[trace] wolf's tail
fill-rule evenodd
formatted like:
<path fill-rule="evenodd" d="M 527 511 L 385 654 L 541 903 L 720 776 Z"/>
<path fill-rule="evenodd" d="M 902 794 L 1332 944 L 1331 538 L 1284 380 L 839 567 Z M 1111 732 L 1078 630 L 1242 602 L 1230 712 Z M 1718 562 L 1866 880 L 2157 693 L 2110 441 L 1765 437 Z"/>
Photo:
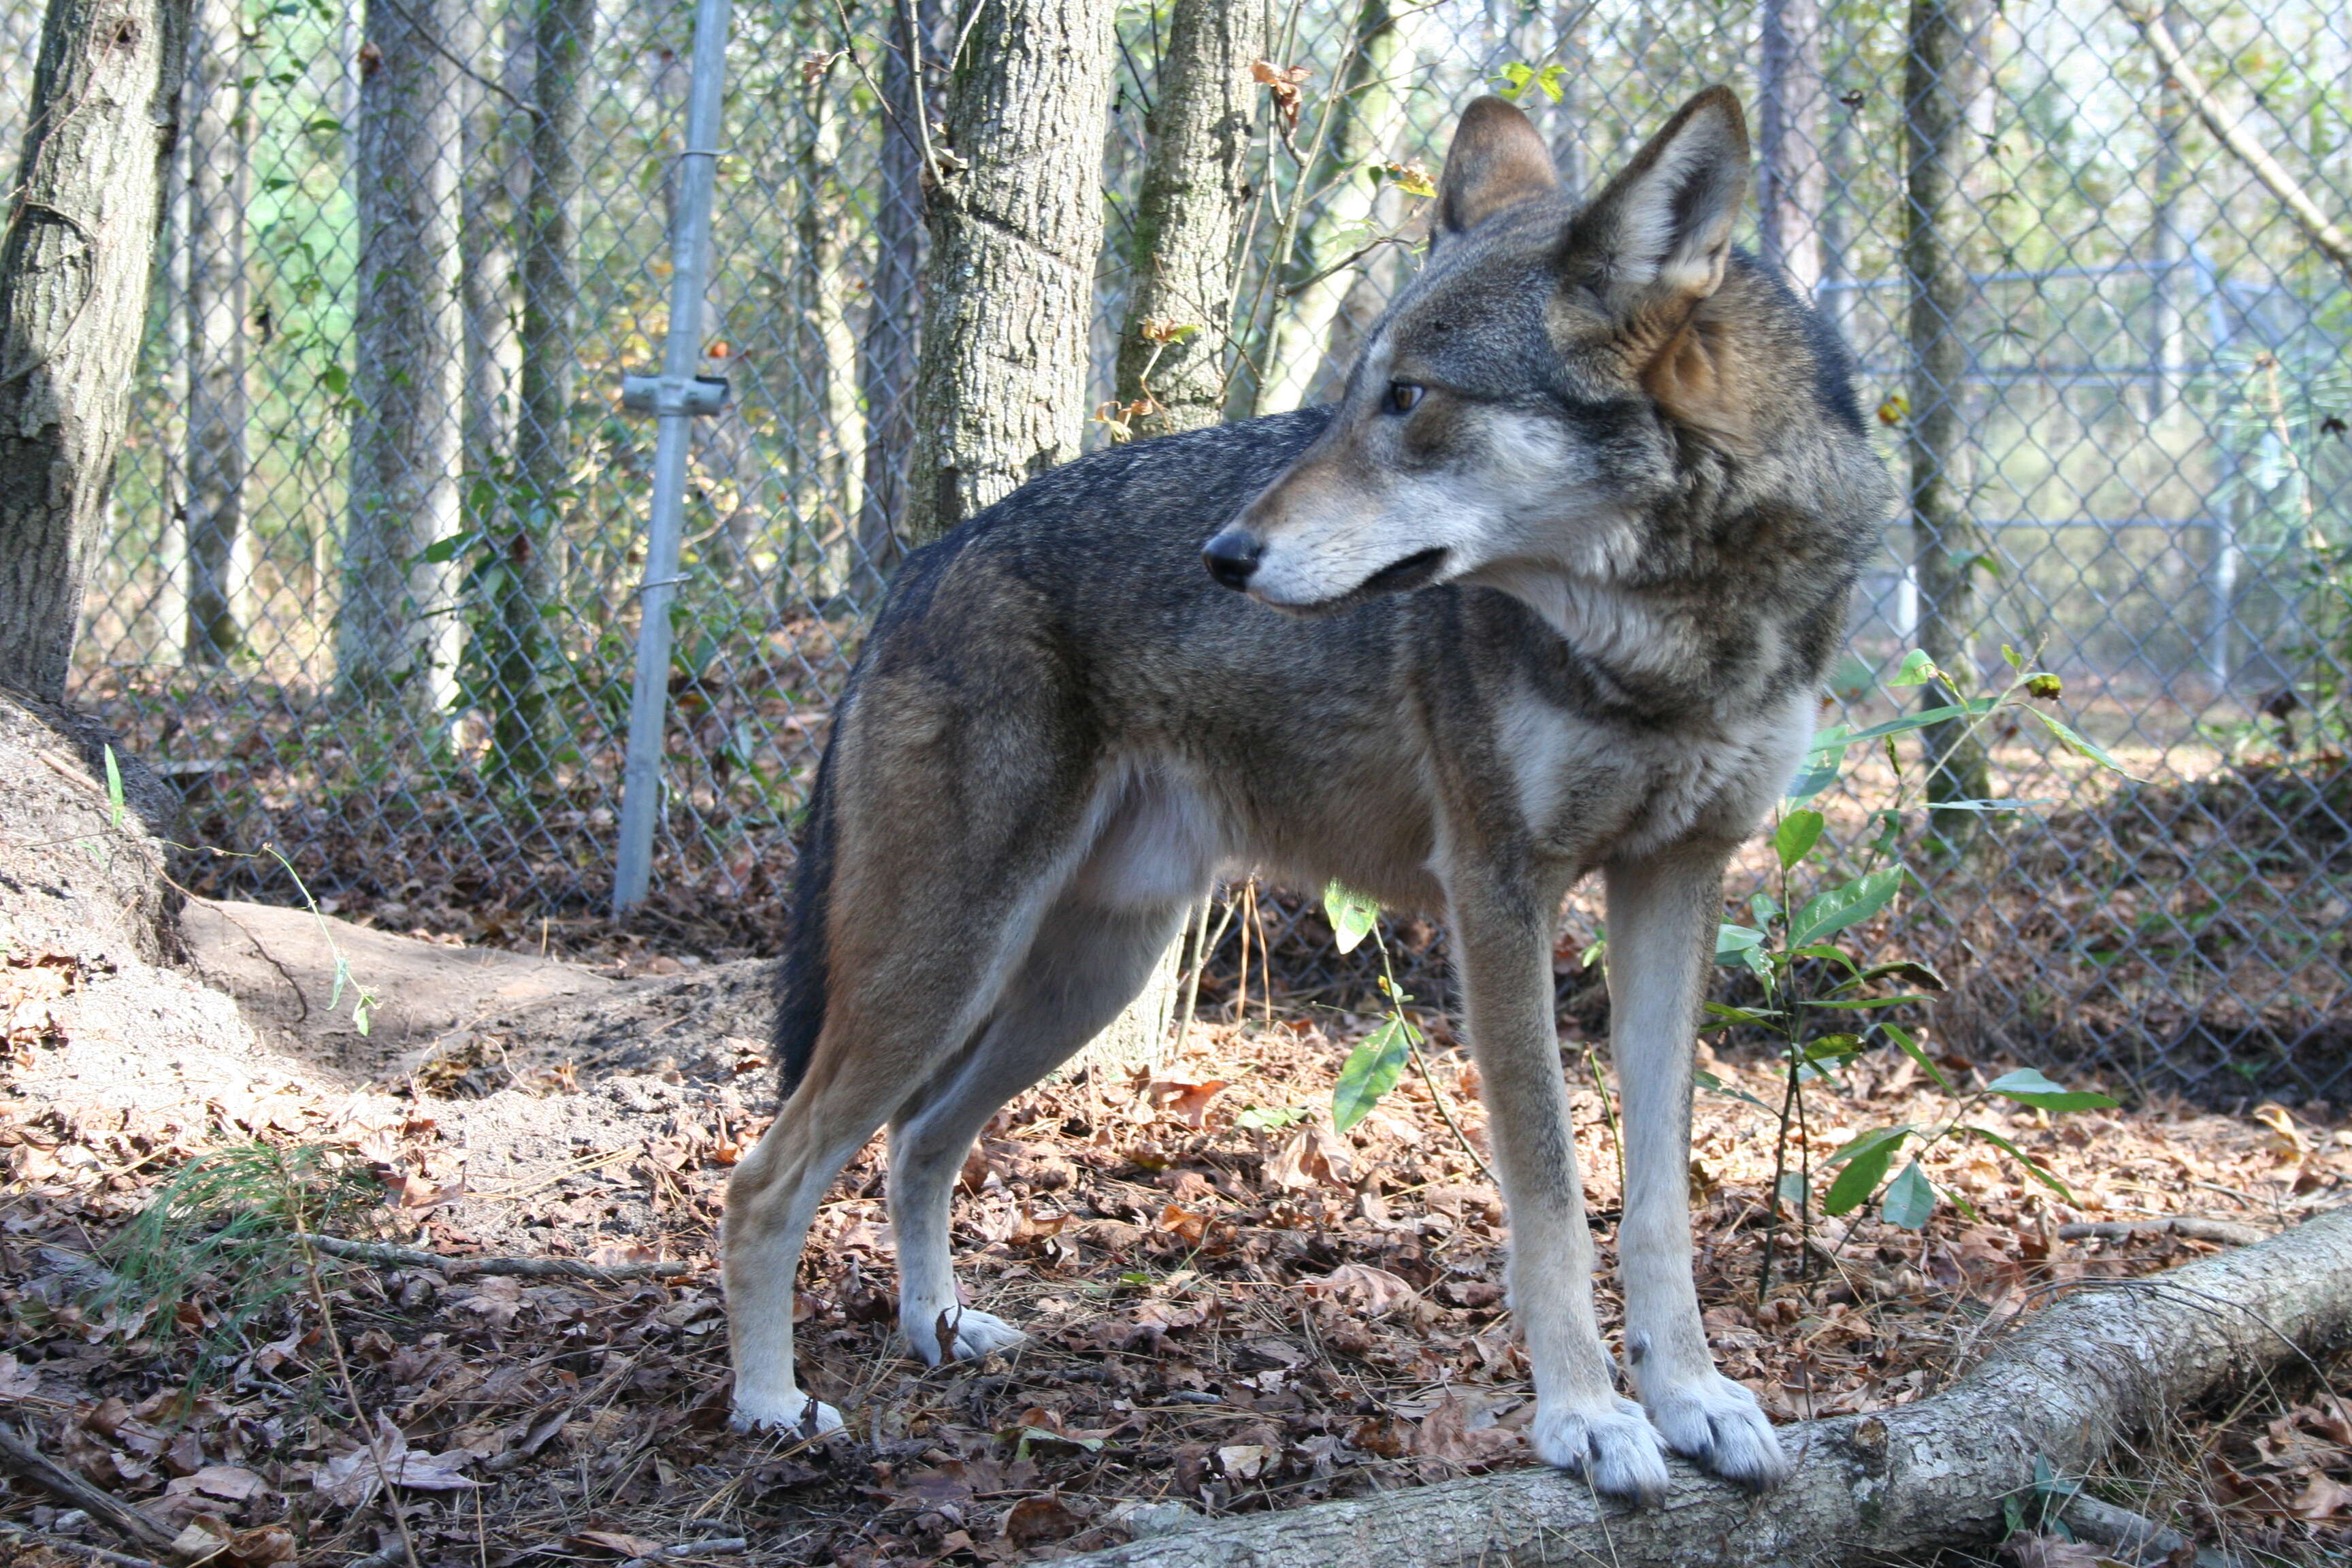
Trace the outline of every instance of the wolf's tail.
<path fill-rule="evenodd" d="M 827 1002 L 826 946 L 835 835 L 833 805 L 834 742 L 848 714 L 845 697 L 836 707 L 831 731 L 814 779 L 793 883 L 779 981 L 779 1005 L 774 1037 L 774 1056 L 779 1068 L 782 1098 L 789 1099 L 807 1069 L 824 1022 Z"/>

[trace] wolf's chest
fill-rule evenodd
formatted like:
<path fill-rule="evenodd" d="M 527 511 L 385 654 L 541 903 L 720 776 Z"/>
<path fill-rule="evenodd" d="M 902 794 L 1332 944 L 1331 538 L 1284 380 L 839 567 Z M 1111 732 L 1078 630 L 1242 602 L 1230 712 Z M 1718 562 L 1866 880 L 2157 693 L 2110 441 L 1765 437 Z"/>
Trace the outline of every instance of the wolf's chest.
<path fill-rule="evenodd" d="M 1740 723 L 1696 722 L 1679 728 L 1628 730 L 1530 700 L 1516 706 L 1500 730 L 1498 752 L 1525 827 L 1533 842 L 1549 855 L 1584 864 L 1612 857 L 1638 855 L 1701 832 L 1713 836 L 1744 836 L 1784 785 L 1810 730 L 1802 716 L 1759 713 Z"/>

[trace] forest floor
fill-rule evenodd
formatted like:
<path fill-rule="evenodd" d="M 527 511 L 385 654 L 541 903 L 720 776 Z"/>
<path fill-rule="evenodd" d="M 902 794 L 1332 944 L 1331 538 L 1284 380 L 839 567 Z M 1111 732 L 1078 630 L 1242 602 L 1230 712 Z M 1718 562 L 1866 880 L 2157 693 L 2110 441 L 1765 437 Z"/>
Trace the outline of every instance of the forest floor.
<path fill-rule="evenodd" d="M 732 1435 L 713 1237 L 728 1168 L 765 1125 L 771 1071 L 757 1036 L 765 982 L 756 961 L 618 981 L 593 969 L 317 924 L 296 912 L 229 905 L 188 921 L 194 971 L 151 970 L 150 996 L 110 994 L 125 980 L 73 955 L 17 951 L 0 970 L 11 1067 L 0 1119 L 10 1178 L 0 1204 L 0 1400 L 75 1471 L 171 1524 L 216 1521 L 231 1563 L 336 1562 L 399 1548 L 402 1523 L 427 1568 L 646 1557 L 660 1545 L 740 1538 L 746 1562 L 874 1563 L 1040 1561 L 1202 1514 L 1275 1508 L 1528 1460 L 1526 1369 L 1501 1300 L 1502 1211 L 1486 1173 L 1475 1068 L 1444 1044 L 1347 1135 L 1331 1131 L 1333 1074 L 1370 1019 L 1338 1013 L 1195 1026 L 1182 1054 L 1157 1073 L 1081 1073 L 1024 1096 L 991 1129 L 968 1167 L 955 1217 L 961 1270 L 972 1304 L 1024 1322 L 1035 1337 L 1014 1355 L 929 1373 L 896 1352 L 879 1141 L 856 1158 L 817 1219 L 799 1309 L 805 1384 L 848 1413 L 849 1431 L 816 1446 Z M 2168 1104 L 2068 1116 L 1975 1113 L 2059 1174 L 2070 1204 L 1970 1145 L 1929 1160 L 1976 1215 L 1942 1212 L 1920 1233 L 1819 1219 L 1801 1267 L 1783 1226 L 1774 1282 L 1758 1306 L 1771 1143 L 1768 1116 L 1736 1093 L 1777 1105 L 1781 1080 L 1766 1064 L 1723 1060 L 1699 1104 L 1693 1164 L 1701 1288 L 1718 1358 L 1781 1419 L 1889 1406 L 1934 1392 L 2024 1314 L 2072 1284 L 2163 1268 L 2212 1245 L 2179 1238 L 2062 1241 L 2057 1228 L 2078 1220 L 2202 1214 L 2272 1230 L 2342 1199 L 2352 1180 L 2352 1127 L 2281 1108 L 2230 1118 Z M 2289 1378 L 2188 1421 L 2102 1487 L 2198 1534 L 2308 1562 L 2352 1543 L 2352 1363 L 2327 1381 Z M 605 1286 L 341 1264 L 256 1234 L 257 1270 L 186 1234 L 129 1229 L 177 1173 L 255 1145 L 327 1152 L 316 1166 L 281 1165 L 320 1224 L 445 1254 L 683 1261 L 683 1278 Z M 1906 1058 L 1809 1088 L 1815 1151 L 1883 1121 L 1941 1121 L 1951 1107 Z M 1617 1159 L 1597 1091 L 1579 1091 L 1580 1144 L 1604 1267 L 1612 1261 Z M 0 1517 L 99 1539 L 19 1481 Z M 174 1026 L 205 974 L 240 997 L 243 1016 Z M 357 1410 L 395 1451 L 397 1522 L 359 1436 Z M 356 986 L 378 993 L 371 1034 L 349 1027 Z M 337 949 L 352 973 L 339 1007 L 327 1005 Z"/>
<path fill-rule="evenodd" d="M 804 1385 L 847 1413 L 849 1429 L 819 1444 L 733 1435 L 714 1239 L 727 1174 L 771 1115 L 767 965 L 645 953 L 572 963 L 247 904 L 190 904 L 169 955 L 54 891 L 128 864 L 104 793 L 68 780 L 34 817 L 1 788 L 0 1408 L 42 1451 L 237 1568 L 287 1562 L 486 1568 L 653 1559 L 847 1565 L 1040 1562 L 1192 1521 L 1527 1463 L 1528 1373 L 1502 1300 L 1503 1213 L 1489 1178 L 1475 1069 L 1433 1015 L 1428 1058 L 1346 1133 L 1332 1125 L 1334 1075 L 1375 1018 L 1316 1007 L 1212 1006 L 1158 1070 L 1083 1069 L 1020 1098 L 991 1126 L 966 1168 L 954 1215 L 960 1273 L 971 1304 L 1026 1325 L 1034 1338 L 1011 1355 L 928 1372 L 892 1347 L 892 1264 L 878 1139 L 854 1160 L 816 1220 L 797 1307 Z M 1723 1058 L 1698 1103 L 1692 1166 L 1700 1288 L 1717 1358 L 1781 1420 L 1885 1407 L 1931 1394 L 2055 1295 L 2165 1268 L 2217 1245 L 2170 1235 L 2067 1240 L 2070 1224 L 2197 1215 L 2270 1232 L 2347 1199 L 2352 1123 L 2315 1104 L 2223 1116 L 2169 1100 L 2063 1116 L 1979 1103 L 1969 1118 L 2050 1166 L 2063 1198 L 1980 1142 L 1940 1143 L 1927 1166 L 1971 1212 L 1943 1206 L 1921 1231 L 1815 1216 L 1804 1246 L 1767 1208 L 1783 1079 L 1769 1061 Z M 2187 1413 L 2085 1484 L 2252 1561 L 2342 1562 L 2352 1535 L 2352 1359 L 2337 1357 Z M 1958 1107 L 1911 1058 L 1876 1053 L 1806 1089 L 1811 1163 L 1873 1125 L 1942 1125 Z M 0 1554 L 43 1567 L 121 1540 L 20 1478 L 0 1494 Z M 1601 1261 L 1612 1268 L 1619 1179 L 1608 1109 L 1574 1027 L 1562 1033 Z M 488 1257 L 679 1263 L 682 1274 L 612 1283 L 484 1275 L 467 1266 Z M 446 1267 L 374 1267 L 318 1255 L 287 1222 L 439 1254 Z M 59 757 L 0 731 L 0 776 L 64 779 Z M 1937 1060 L 1966 1095 L 2012 1063 Z M 1601 1317 L 1613 1335 L 1619 1301 L 1604 1272 Z"/>

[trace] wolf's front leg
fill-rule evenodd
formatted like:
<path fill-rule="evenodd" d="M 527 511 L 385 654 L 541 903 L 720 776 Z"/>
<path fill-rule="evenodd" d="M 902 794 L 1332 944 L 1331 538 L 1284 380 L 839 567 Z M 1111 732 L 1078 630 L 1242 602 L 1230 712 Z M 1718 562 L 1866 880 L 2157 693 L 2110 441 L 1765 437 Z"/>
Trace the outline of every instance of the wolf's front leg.
<path fill-rule="evenodd" d="M 1693 1041 L 1704 975 L 1718 919 L 1726 850 L 1690 846 L 1606 870 L 1612 1054 L 1618 1075 L 1626 1146 L 1627 1184 L 1618 1246 L 1626 1301 L 1626 1347 L 1632 1375 L 1652 1419 L 1674 1449 L 1728 1480 L 1758 1490 L 1785 1479 L 1790 1467 L 1753 1394 L 1717 1372 L 1706 1342 L 1692 1274 L 1693 1246 L 1688 1208 Z"/>
<path fill-rule="evenodd" d="M 1660 1439 L 1637 1405 L 1615 1395 L 1610 1362 L 1598 1332 L 1591 1289 L 1593 1254 L 1574 1152 L 1570 1110 L 1553 1020 L 1550 932 L 1559 902 L 1511 889 L 1450 887 L 1465 987 L 1469 1039 L 1477 1064 L 1512 1236 L 1508 1272 L 1511 1305 L 1522 1329 L 1537 1389 L 1538 1413 L 1528 1434 L 1540 1458 L 1582 1476 L 1601 1493 L 1654 1504 L 1664 1493 L 1668 1477 Z"/>

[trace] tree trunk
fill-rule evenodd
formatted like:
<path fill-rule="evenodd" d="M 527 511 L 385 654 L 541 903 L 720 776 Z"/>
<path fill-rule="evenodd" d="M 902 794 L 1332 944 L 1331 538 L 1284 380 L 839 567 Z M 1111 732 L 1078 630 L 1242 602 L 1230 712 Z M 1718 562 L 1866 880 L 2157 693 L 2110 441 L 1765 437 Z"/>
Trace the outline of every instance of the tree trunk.
<path fill-rule="evenodd" d="M 1822 110 L 1830 120 L 1824 155 L 1822 204 L 1816 229 L 1820 249 L 1821 284 L 1816 296 L 1817 305 L 1843 342 L 1859 356 L 1863 347 L 1855 342 L 1856 298 L 1851 234 L 1856 205 L 1852 186 L 1858 169 L 1854 156 L 1854 110 L 1843 103 L 1831 102 Z M 1842 64 L 1851 59 L 1852 50 L 1842 33 L 1838 56 Z"/>
<path fill-rule="evenodd" d="M 560 606 L 568 563 L 565 513 L 572 491 L 570 419 L 578 355 L 579 213 L 585 106 L 583 86 L 594 26 L 594 0 L 536 0 L 533 23 L 532 107 L 520 261 L 522 295 L 515 501 L 504 537 L 496 599 L 498 710 L 491 757 L 492 774 L 511 790 L 526 792 L 549 786 L 554 742 L 547 685 L 557 660 L 548 622 Z"/>
<path fill-rule="evenodd" d="M 921 68 L 937 68 L 942 26 L 940 0 L 879 0 L 887 6 L 893 44 L 882 61 L 881 88 L 885 101 L 872 227 L 875 254 L 858 373 L 866 421 L 861 505 L 858 516 L 856 594 L 871 595 L 896 559 L 898 533 L 906 517 L 906 486 L 913 446 L 913 390 L 920 342 L 921 290 L 927 240 L 923 128 L 936 119 L 935 93 Z"/>
<path fill-rule="evenodd" d="M 457 0 L 367 0 L 361 50 L 356 186 L 359 246 L 355 287 L 354 418 L 342 601 L 337 614 L 339 678 L 346 697 L 369 703 L 399 698 L 435 739 L 453 701 L 462 636 L 455 600 L 459 566 L 448 551 L 431 548 L 457 535 L 460 519 L 462 370 L 457 155 L 461 145 L 456 74 L 446 51 Z"/>
<path fill-rule="evenodd" d="M 1150 148 L 1137 206 L 1129 302 L 1117 361 L 1116 395 L 1122 404 L 1150 405 L 1134 428 L 1146 436 L 1215 424 L 1222 415 L 1231 353 L 1235 238 L 1249 195 L 1246 163 L 1257 90 L 1248 68 L 1265 47 L 1262 7 L 1226 0 L 1175 0 L 1149 123 Z"/>
<path fill-rule="evenodd" d="M 863 511 L 863 465 L 867 442 L 856 381 L 858 341 L 849 312 L 850 277 L 843 213 L 846 209 L 837 172 L 842 150 L 840 94 L 845 68 L 831 63 L 806 89 L 808 96 L 799 158 L 801 202 L 796 226 L 802 262 L 796 270 L 800 309 L 798 361 L 806 370 L 793 384 L 804 384 L 812 418 L 803 426 L 802 467 L 812 481 L 804 497 L 795 498 L 794 513 L 811 545 L 812 577 L 803 585 L 780 570 L 779 591 L 792 596 L 797 588 L 820 605 L 854 593 L 858 576 L 857 525 Z"/>
<path fill-rule="evenodd" d="M 2160 83 L 2154 109 L 2158 146 L 2152 166 L 2152 219 L 2147 248 L 2151 265 L 2150 380 L 2147 407 L 2150 421 L 2163 421 L 2178 405 L 2183 391 L 2183 370 L 2188 355 L 2181 267 L 2189 252 L 2179 210 L 2187 191 L 2180 140 L 2189 112 L 2179 85 L 2168 74 Z M 2177 39 L 2186 35 L 2186 17 L 2179 5 L 2167 5 L 2163 16 L 2167 30 Z"/>
<path fill-rule="evenodd" d="M 1218 1521 L 1066 1561 L 1069 1568 L 1340 1568 L 1369 1563 L 1412 1563 L 1418 1568 L 1594 1563 L 1618 1568 L 1740 1568 L 1761 1563 L 1876 1563 L 1991 1542 L 2003 1531 L 2003 1500 L 2031 1490 L 2040 1464 L 2078 1477 L 2130 1433 L 2156 1426 L 2183 1406 L 2242 1385 L 2269 1365 L 2338 1341 L 2352 1326 L 2352 1208 L 2342 1208 L 2249 1249 L 2203 1259 L 2143 1281 L 2089 1281 L 2001 1338 L 1975 1369 L 1942 1394 L 1874 1414 L 1812 1420 L 1781 1430 L 1781 1444 L 1797 1466 L 1792 1479 L 1760 1501 L 1674 1460 L 1675 1484 L 1660 1509 L 1600 1509 L 1583 1483 L 1536 1468 Z"/>
<path fill-rule="evenodd" d="M 465 334 L 464 421 L 465 528 L 469 536 L 487 536 L 503 527 L 513 459 L 520 354 L 516 326 L 514 226 L 521 203 L 523 125 L 512 100 L 471 79 L 462 79 L 460 277 Z M 510 7 L 494 4 L 460 9 L 456 51 L 487 75 L 492 57 L 499 62 L 496 80 L 516 99 L 528 99 L 530 48 L 529 35 Z"/>
<path fill-rule="evenodd" d="M 1902 258 L 1908 300 L 1908 417 L 1905 426 L 1915 570 L 1920 602 L 1917 643 L 1944 669 L 1972 689 L 1978 675 L 1971 635 L 1981 612 L 1977 582 L 1989 548 L 1985 532 L 1970 514 L 1964 420 L 1969 348 L 1962 321 L 1970 287 L 1962 254 L 1963 235 L 1976 221 L 1964 190 L 1977 146 L 1969 124 L 1985 80 L 1975 42 L 1984 0 L 1911 0 L 1904 100 L 1906 192 Z M 1982 799 L 1989 795 L 1987 755 L 1981 742 L 1957 721 L 1923 731 L 1929 764 L 1927 793 L 1930 802 Z M 1931 812 L 1930 834 L 1947 853 L 1961 848 L 1975 837 L 1979 812 Z M 1967 694 L 1939 680 L 1922 689 L 1928 707 L 1950 704 Z"/>
<path fill-rule="evenodd" d="M 1402 40 L 1391 0 L 1360 0 L 1354 24 L 1354 45 L 1337 98 L 1325 110 L 1335 119 L 1311 177 L 1320 203 L 1301 231 L 1284 278 L 1296 292 L 1276 301 L 1271 329 L 1258 371 L 1254 409 L 1262 415 L 1296 407 L 1310 394 L 1329 344 L 1330 332 L 1353 279 L 1350 268 L 1337 265 L 1361 244 L 1379 194 L 1363 169 L 1384 152 L 1399 126 L 1399 100 L 1391 84 Z"/>
<path fill-rule="evenodd" d="M 246 233 L 247 126 L 242 86 L 244 51 L 238 0 L 194 0 L 188 47 L 190 70 L 184 111 L 189 136 L 187 218 L 188 271 L 185 302 L 189 375 L 187 414 L 187 618 L 184 650 L 190 665 L 220 666 L 243 645 L 241 605 L 251 552 L 245 528 L 247 420 Z"/>
<path fill-rule="evenodd" d="M 1783 272 L 1801 297 L 1812 300 L 1822 275 L 1822 248 L 1818 230 L 1826 185 L 1822 136 L 1827 95 L 1822 74 L 1821 0 L 1765 0 L 1760 9 L 1758 107 L 1759 238 L 1762 259 Z"/>
<path fill-rule="evenodd" d="M 1102 232 L 1100 171 L 1114 60 L 1112 0 L 982 0 L 952 77 L 930 212 L 932 251 L 925 277 L 925 325 L 915 392 L 915 444 L 907 500 L 907 536 L 924 542 L 1078 452 L 1083 433 L 1093 276 Z"/>
<path fill-rule="evenodd" d="M 35 75 L 28 131 L 0 247 L 0 681 L 49 702 L 62 701 L 85 588 L 99 550 L 148 300 L 162 194 L 179 114 L 185 69 L 186 0 L 49 0 Z"/>
<path fill-rule="evenodd" d="M 182 134 L 167 156 L 157 227 L 156 266 L 151 286 L 149 337 L 142 355 L 168 368 L 159 378 L 163 395 L 151 417 L 159 456 L 160 489 L 148 537 L 154 541 L 152 557 L 140 563 L 139 579 L 154 586 L 141 607 L 145 620 L 136 641 L 142 655 L 159 661 L 183 657 L 187 636 L 188 407 L 193 373 L 187 306 L 190 263 L 187 218 L 190 195 L 189 136 Z M 5 26 L 0 26 L 0 47 L 5 46 Z M 187 113 L 184 84 L 182 116 Z M 116 510 L 110 499 L 110 520 Z"/>

